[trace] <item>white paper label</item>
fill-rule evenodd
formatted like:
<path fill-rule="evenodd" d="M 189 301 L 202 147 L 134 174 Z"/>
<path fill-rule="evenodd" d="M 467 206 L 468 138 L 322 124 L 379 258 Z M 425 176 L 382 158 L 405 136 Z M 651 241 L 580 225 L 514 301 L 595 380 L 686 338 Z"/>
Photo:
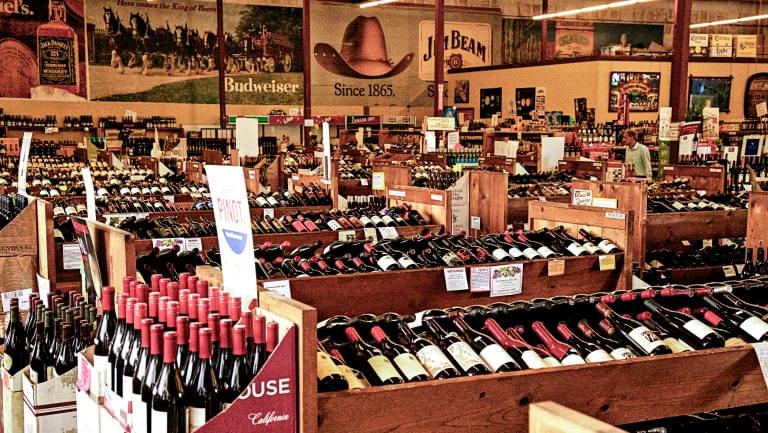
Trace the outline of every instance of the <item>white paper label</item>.
<path fill-rule="evenodd" d="M 693 319 L 685 323 L 683 327 L 694 335 L 698 338 L 703 340 L 705 338 L 709 335 L 714 333 L 714 330 L 710 327 L 697 319 Z"/>
<path fill-rule="evenodd" d="M 403 198 L 404 196 L 405 198 L 406 194 L 404 191 L 396 190 L 389 190 L 388 192 L 390 196 Z"/>
<path fill-rule="evenodd" d="M 537 251 L 530 247 L 527 247 L 526 249 L 522 251 L 523 255 L 530 260 L 536 259 L 536 258 L 540 257 L 540 255 Z"/>
<path fill-rule="evenodd" d="M 4 292 L 0 294 L 0 298 L 2 301 L 3 311 L 8 312 L 10 308 L 11 299 L 17 298 L 19 302 L 19 311 L 28 311 L 30 307 L 29 302 L 29 297 L 32 293 L 32 289 L 25 289 L 17 290 L 9 292 Z"/>
<path fill-rule="evenodd" d="M 387 254 L 383 254 L 378 260 L 377 258 L 377 264 L 382 270 L 386 271 L 390 267 L 394 265 L 397 268 L 399 268 L 399 264 L 392 257 Z"/>
<path fill-rule="evenodd" d="M 486 292 L 490 291 L 490 267 L 470 267 L 470 292 Z"/>
<path fill-rule="evenodd" d="M 660 340 L 656 334 L 644 326 L 640 326 L 629 332 L 629 337 L 648 353 L 650 353 L 657 348 L 665 344 Z"/>
<path fill-rule="evenodd" d="M 522 293 L 523 272 L 523 265 L 519 263 L 515 264 L 511 264 L 495 266 L 491 267 L 491 282 L 490 297 L 516 295 Z"/>
<path fill-rule="evenodd" d="M 618 247 L 608 240 L 603 240 L 596 246 L 602 251 L 607 254 L 614 250 L 618 248 Z"/>
<path fill-rule="evenodd" d="M 443 196 L 439 194 L 431 194 L 430 196 L 431 200 L 441 202 L 443 201 Z"/>
<path fill-rule="evenodd" d="M 132 400 L 133 418 L 132 427 L 134 432 L 139 433 L 146 433 L 148 421 L 147 420 L 148 415 L 147 410 L 147 404 L 141 400 L 140 395 L 135 395 L 135 399 Z"/>
<path fill-rule="evenodd" d="M 356 237 L 356 233 L 354 229 L 349 229 L 351 230 L 342 230 L 338 232 L 338 237 L 339 241 L 350 241 L 355 239 Z M 330 220 L 329 223 L 331 222 Z"/>
<path fill-rule="evenodd" d="M 612 358 L 616 360 L 620 360 L 632 358 L 635 358 L 636 356 L 633 352 L 626 348 L 617 348 L 610 352 Z"/>
<path fill-rule="evenodd" d="M 326 223 L 329 228 L 334 231 L 338 231 L 342 229 L 343 227 L 336 221 L 332 219 L 329 219 Z"/>
<path fill-rule="evenodd" d="M 497 372 L 503 365 L 511 362 L 514 363 L 514 359 L 498 344 L 490 344 L 480 351 L 479 355 L 491 369 L 493 372 Z"/>
<path fill-rule="evenodd" d="M 613 360 L 612 356 L 603 349 L 599 349 L 589 353 L 585 358 L 587 363 L 593 363 L 604 362 Z"/>
<path fill-rule="evenodd" d="M 569 252 L 575 256 L 578 256 L 583 254 L 586 252 L 585 248 L 576 242 L 573 242 L 566 247 Z"/>
<path fill-rule="evenodd" d="M 762 320 L 754 316 L 750 317 L 739 325 L 740 328 L 749 335 L 756 340 L 761 340 L 768 332 L 768 324 Z"/>
<path fill-rule="evenodd" d="M 377 191 L 381 191 L 385 190 L 385 181 L 384 172 L 373 172 L 372 175 L 372 190 Z"/>
<path fill-rule="evenodd" d="M 483 361 L 467 343 L 463 341 L 459 341 L 452 344 L 446 349 L 453 357 L 465 373 L 467 371 L 476 365 L 486 365 Z"/>
<path fill-rule="evenodd" d="M 523 251 L 520 251 L 518 247 L 512 246 L 508 251 L 510 255 L 513 259 L 517 259 L 524 256 L 524 255 Z"/>
<path fill-rule="evenodd" d="M 416 355 L 419 361 L 426 369 L 432 378 L 435 378 L 441 372 L 447 369 L 454 368 L 452 363 L 438 347 L 434 345 L 428 345 L 419 350 Z"/>
<path fill-rule="evenodd" d="M 543 362 L 549 367 L 556 367 L 562 365 L 558 360 L 551 356 L 547 356 L 543 358 L 542 357 Z"/>
<path fill-rule="evenodd" d="M 187 407 L 187 416 L 188 424 L 187 433 L 192 433 L 199 428 L 203 426 L 206 422 L 206 408 Z"/>
<path fill-rule="evenodd" d="M 269 280 L 263 282 L 263 286 L 265 290 L 275 293 L 290 299 L 291 297 L 290 281 L 286 279 L 284 280 Z"/>
<path fill-rule="evenodd" d="M 369 184 L 368 179 L 366 178 L 361 178 L 360 181 L 360 185 L 363 186 L 368 186 Z"/>
<path fill-rule="evenodd" d="M 414 266 L 414 264 L 417 268 L 418 266 L 410 257 L 405 254 L 401 255 L 397 260 L 400 265 L 403 269 L 407 269 L 412 266 Z"/>
<path fill-rule="evenodd" d="M 396 239 L 399 235 L 395 227 L 379 227 L 378 230 L 380 234 L 382 239 Z"/>
<path fill-rule="evenodd" d="M 27 194 L 26 188 L 27 166 L 32 139 L 32 132 L 24 132 L 22 138 L 19 161 L 17 185 L 17 191 L 21 194 Z"/>
<path fill-rule="evenodd" d="M 203 246 L 201 238 L 186 238 L 184 241 L 184 247 L 185 251 L 194 251 L 196 248 L 199 252 L 203 250 Z"/>
<path fill-rule="evenodd" d="M 450 268 L 443 268 L 445 285 L 447 291 L 464 291 L 469 290 L 467 275 L 464 267 L 454 267 Z"/>
<path fill-rule="evenodd" d="M 492 256 L 495 260 L 500 261 L 507 261 L 509 260 L 509 256 L 506 251 L 503 250 L 499 248 L 495 248 L 491 253 Z"/>
<path fill-rule="evenodd" d="M 477 216 L 471 216 L 470 219 L 470 229 L 480 230 L 481 228 L 481 217 Z"/>
<path fill-rule="evenodd" d="M 376 228 L 371 227 L 367 227 L 363 229 L 365 238 L 370 241 L 374 241 L 378 240 Z M 360 220 L 362 224 L 362 217 Z"/>
<path fill-rule="evenodd" d="M 548 258 L 556 254 L 550 249 L 546 246 L 543 245 L 536 250 L 543 258 Z"/>
<path fill-rule="evenodd" d="M 81 266 L 82 262 L 82 257 L 80 249 L 79 244 L 75 243 L 71 243 L 67 244 L 62 244 L 63 254 L 63 268 L 66 270 L 79 270 Z"/>
<path fill-rule="evenodd" d="M 580 365 L 585 364 L 585 360 L 580 356 L 575 354 L 568 354 L 564 359 L 560 361 L 562 366 L 563 365 L 565 366 L 570 365 Z"/>
<path fill-rule="evenodd" d="M 535 351 L 531 350 L 526 350 L 522 352 L 521 358 L 524 362 L 527 366 L 527 367 L 531 369 L 535 369 L 546 368 L 547 364 L 542 359 Z"/>
<path fill-rule="evenodd" d="M 621 220 L 625 220 L 626 219 L 626 215 L 622 212 L 606 212 L 605 214 L 606 218 L 613 219 Z"/>
<path fill-rule="evenodd" d="M 586 241 L 582 245 L 585 250 L 590 254 L 594 254 L 601 250 L 596 246 L 590 242 Z"/>
<path fill-rule="evenodd" d="M 151 410 L 151 419 L 152 433 L 167 433 L 167 426 L 168 422 L 167 418 L 167 414 L 168 413 L 154 410 Z"/>
<path fill-rule="evenodd" d="M 263 217 L 275 218 L 274 217 L 274 208 L 264 208 L 263 211 Z"/>

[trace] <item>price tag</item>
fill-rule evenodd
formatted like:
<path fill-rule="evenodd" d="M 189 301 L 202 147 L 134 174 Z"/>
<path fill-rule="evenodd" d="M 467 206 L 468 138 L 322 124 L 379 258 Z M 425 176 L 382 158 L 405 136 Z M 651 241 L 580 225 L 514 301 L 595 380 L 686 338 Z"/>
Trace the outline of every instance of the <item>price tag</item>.
<path fill-rule="evenodd" d="M 430 196 L 431 200 L 441 202 L 443 201 L 443 196 L 439 194 L 431 194 Z"/>
<path fill-rule="evenodd" d="M 50 292 L 50 280 L 43 277 L 38 273 L 37 275 L 36 273 L 37 281 L 38 292 L 43 303 L 47 307 L 49 307 L 48 302 L 48 295 Z"/>
<path fill-rule="evenodd" d="M 491 268 L 486 266 L 480 267 L 470 267 L 470 292 L 490 292 L 490 272 Z"/>
<path fill-rule="evenodd" d="M 369 241 L 377 241 L 378 239 L 376 228 L 372 227 L 366 227 L 368 228 L 364 228 L 364 237 Z"/>
<path fill-rule="evenodd" d="M 290 299 L 291 297 L 290 281 L 286 279 L 287 280 L 272 280 L 263 282 L 264 289 L 273 293 L 286 297 Z"/>
<path fill-rule="evenodd" d="M 380 227 L 378 229 L 382 239 L 396 239 L 399 235 L 395 227 Z"/>
<path fill-rule="evenodd" d="M 766 387 L 768 387 L 768 343 L 764 342 L 760 342 L 756 343 L 751 343 L 757 357 L 758 361 Z"/>
<path fill-rule="evenodd" d="M 306 118 L 308 119 L 304 119 L 304 126 L 309 128 L 314 127 L 315 123 L 313 118 Z"/>
<path fill-rule="evenodd" d="M 737 274 L 735 267 L 732 265 L 727 265 L 722 267 L 724 274 L 725 278 L 732 278 L 736 276 Z"/>
<path fill-rule="evenodd" d="M 203 246 L 201 238 L 188 238 L 184 240 L 184 250 L 187 251 L 194 251 L 196 248 L 199 252 L 203 250 Z"/>
<path fill-rule="evenodd" d="M 363 186 L 368 186 L 369 184 L 368 179 L 366 178 L 361 178 L 360 181 L 360 185 Z"/>
<path fill-rule="evenodd" d="M 63 269 L 68 270 L 77 270 L 81 268 L 82 262 L 82 257 L 79 245 L 78 243 L 71 243 L 62 245 L 63 253 Z"/>
<path fill-rule="evenodd" d="M 464 267 L 458 267 L 454 268 L 443 268 L 444 274 L 445 286 L 447 291 L 465 291 L 469 290 L 469 289 L 466 271 Z"/>
<path fill-rule="evenodd" d="M 682 240 L 684 241 L 681 241 L 682 245 L 686 247 L 690 247 L 691 245 L 690 241 L 686 240 Z"/>
<path fill-rule="evenodd" d="M 712 247 L 713 247 L 713 243 L 712 239 L 704 239 L 703 242 L 703 248 Z"/>
<path fill-rule="evenodd" d="M 600 255 L 599 258 L 599 267 L 600 271 L 606 271 L 615 270 L 616 268 L 615 255 Z"/>
<path fill-rule="evenodd" d="M 175 203 L 175 195 L 163 195 L 163 199 L 169 203 Z"/>
<path fill-rule="evenodd" d="M 618 207 L 617 203 L 617 199 L 613 198 L 609 198 L 593 197 L 592 202 L 592 206 L 597 207 L 615 209 Z M 623 219 L 625 218 L 620 218 Z"/>
<path fill-rule="evenodd" d="M 510 264 L 490 267 L 490 297 L 517 295 L 522 293 L 523 271 L 523 264 L 518 263 L 514 264 Z"/>
<path fill-rule="evenodd" d="M 407 194 L 403 191 L 397 190 L 389 190 L 388 193 L 391 196 L 395 197 L 399 197 L 404 198 L 406 195 Z"/>
<path fill-rule="evenodd" d="M 345 230 L 339 231 L 338 237 L 339 241 L 345 241 L 343 242 L 354 240 L 356 237 L 356 233 L 354 229 L 349 229 L 351 230 Z"/>
<path fill-rule="evenodd" d="M 274 209 L 272 208 L 264 208 L 263 211 L 263 217 L 275 218 L 274 217 Z"/>
<path fill-rule="evenodd" d="M 480 230 L 481 228 L 481 217 L 477 216 L 471 216 L 470 223 L 470 228 L 473 229 Z"/>
<path fill-rule="evenodd" d="M 547 202 L 547 198 L 544 196 L 539 196 L 537 197 L 538 201 L 543 202 Z"/>
<path fill-rule="evenodd" d="M 558 276 L 562 276 L 565 272 L 565 260 L 559 259 L 555 259 L 557 260 L 552 260 L 548 261 L 547 266 L 547 272 L 549 277 Z"/>
<path fill-rule="evenodd" d="M 377 191 L 385 191 L 385 176 L 384 172 L 372 172 L 372 190 Z"/>
<path fill-rule="evenodd" d="M 622 212 L 606 212 L 605 214 L 606 218 L 613 219 L 621 220 L 625 220 L 626 219 L 626 215 Z"/>
<path fill-rule="evenodd" d="M 9 292 L 3 292 L 1 295 L 3 311 L 8 312 L 10 308 L 10 303 L 11 299 L 16 298 L 19 300 L 19 307 L 20 311 L 29 311 L 29 297 L 32 293 L 32 289 L 31 288 L 27 289 L 23 289 Z"/>

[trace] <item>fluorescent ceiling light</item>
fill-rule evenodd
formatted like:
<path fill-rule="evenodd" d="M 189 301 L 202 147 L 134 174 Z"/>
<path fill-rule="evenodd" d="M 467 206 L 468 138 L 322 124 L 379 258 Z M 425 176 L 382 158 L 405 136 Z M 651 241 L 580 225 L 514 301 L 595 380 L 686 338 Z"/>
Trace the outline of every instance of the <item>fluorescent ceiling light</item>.
<path fill-rule="evenodd" d="M 538 15 L 532 17 L 533 20 L 539 20 L 562 17 L 567 16 L 593 12 L 604 10 L 606 9 L 624 7 L 658 0 L 623 0 L 614 2 L 574 9 L 566 10 L 557 12 Z"/>
<path fill-rule="evenodd" d="M 362 8 L 368 8 L 383 5 L 397 2 L 399 0 L 371 0 L 373 1 L 368 1 L 360 4 L 359 7 Z"/>
<path fill-rule="evenodd" d="M 764 14 L 762 15 L 757 15 L 731 19 L 710 22 L 704 23 L 699 23 L 690 25 L 690 28 L 700 28 L 712 26 L 725 25 L 735 24 L 743 22 L 753 21 L 765 19 L 768 19 L 768 14 Z"/>

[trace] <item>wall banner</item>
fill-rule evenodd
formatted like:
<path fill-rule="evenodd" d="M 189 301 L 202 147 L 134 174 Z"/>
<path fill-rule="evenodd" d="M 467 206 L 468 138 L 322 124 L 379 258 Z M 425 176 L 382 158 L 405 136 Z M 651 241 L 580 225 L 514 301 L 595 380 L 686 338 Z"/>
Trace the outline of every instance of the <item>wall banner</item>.
<path fill-rule="evenodd" d="M 218 44 L 216 32 L 216 3 L 187 0 L 164 2 L 141 0 L 89 0 L 86 4 L 90 96 L 91 100 L 218 104 Z M 224 20 L 226 52 L 225 68 L 227 73 L 225 87 L 228 103 L 259 105 L 301 105 L 303 98 L 302 50 L 302 13 L 300 8 L 248 5 L 228 3 L 224 9 Z"/>
<path fill-rule="evenodd" d="M 445 62 L 445 70 L 491 65 L 492 50 L 491 46 L 492 42 L 491 25 L 463 22 L 445 22 L 444 54 Z M 425 81 L 434 81 L 434 56 L 435 44 L 434 35 L 435 31 L 434 21 L 421 21 L 419 27 L 419 78 Z"/>

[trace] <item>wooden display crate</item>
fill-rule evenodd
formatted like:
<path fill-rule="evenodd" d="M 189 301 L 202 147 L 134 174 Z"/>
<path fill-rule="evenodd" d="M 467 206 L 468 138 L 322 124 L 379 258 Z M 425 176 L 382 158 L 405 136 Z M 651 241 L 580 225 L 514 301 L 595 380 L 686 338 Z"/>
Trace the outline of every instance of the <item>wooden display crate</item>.
<path fill-rule="evenodd" d="M 372 173 L 374 178 L 377 176 L 383 176 L 384 180 L 384 189 L 373 189 L 373 194 L 379 196 L 386 195 L 387 188 L 391 186 L 401 186 L 403 187 L 412 185 L 411 172 L 409 167 L 402 165 L 397 165 L 397 166 L 388 164 L 374 163 L 372 166 Z"/>
<path fill-rule="evenodd" d="M 562 225 L 568 233 L 577 238 L 583 237 L 577 232 L 583 228 L 592 234 L 609 240 L 624 251 L 624 259 L 621 266 L 617 263 L 616 267 L 622 271 L 618 281 L 617 288 L 622 289 L 631 288 L 632 266 L 638 259 L 634 254 L 633 242 L 635 241 L 635 231 L 637 227 L 635 213 L 631 210 L 617 210 L 573 205 L 562 203 L 538 202 L 529 202 L 529 226 L 531 230 L 538 230 L 544 228 L 551 229 Z"/>
<path fill-rule="evenodd" d="M 540 198 L 536 197 L 523 197 L 507 198 L 507 224 L 515 226 L 514 228 L 522 228 L 522 224 L 527 223 L 528 221 L 528 210 L 529 202 L 542 201 L 561 203 L 570 203 L 572 198 L 568 195 L 564 196 L 549 196 Z"/>
<path fill-rule="evenodd" d="M 529 409 L 529 433 L 627 433 L 626 431 L 619 429 L 599 420 L 551 401 L 530 404 Z"/>
<path fill-rule="evenodd" d="M 38 206 L 36 199 L 30 198 L 28 206 L 19 212 L 13 220 L 0 230 L 0 292 L 7 292 L 37 287 L 36 275 L 39 265 L 38 253 L 39 249 L 38 228 Z"/>
<path fill-rule="evenodd" d="M 603 161 L 559 161 L 558 166 L 559 171 L 570 171 L 575 172 L 576 177 L 581 178 L 588 176 L 596 178 L 597 180 L 604 181 L 606 180 L 607 162 Z"/>
<path fill-rule="evenodd" d="M 663 180 L 670 181 L 676 178 L 684 178 L 689 179 L 689 184 L 692 189 L 699 191 L 705 191 L 707 195 L 712 195 L 723 194 L 725 187 L 725 171 L 724 167 L 719 165 L 705 166 L 667 165 L 662 168 L 662 176 Z"/>

